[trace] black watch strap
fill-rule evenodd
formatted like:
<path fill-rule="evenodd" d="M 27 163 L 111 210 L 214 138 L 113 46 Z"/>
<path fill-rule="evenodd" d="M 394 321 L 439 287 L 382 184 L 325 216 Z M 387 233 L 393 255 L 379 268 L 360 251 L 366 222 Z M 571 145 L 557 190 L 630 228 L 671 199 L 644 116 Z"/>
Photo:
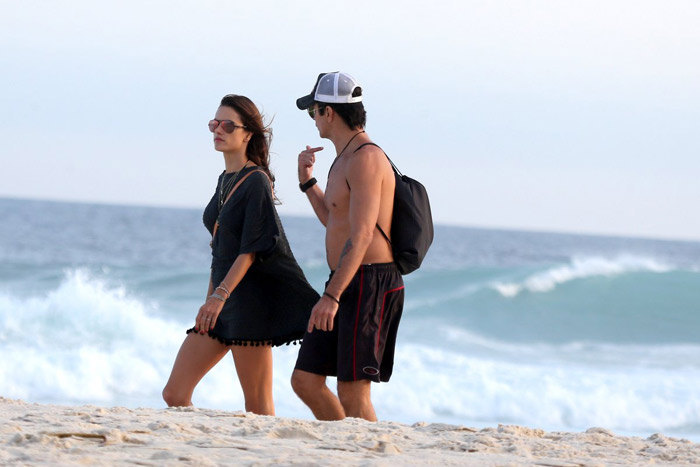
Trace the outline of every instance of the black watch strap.
<path fill-rule="evenodd" d="M 311 179 L 304 183 L 300 183 L 299 186 L 300 190 L 305 193 L 308 189 L 315 185 L 317 182 L 316 178 L 311 177 Z"/>

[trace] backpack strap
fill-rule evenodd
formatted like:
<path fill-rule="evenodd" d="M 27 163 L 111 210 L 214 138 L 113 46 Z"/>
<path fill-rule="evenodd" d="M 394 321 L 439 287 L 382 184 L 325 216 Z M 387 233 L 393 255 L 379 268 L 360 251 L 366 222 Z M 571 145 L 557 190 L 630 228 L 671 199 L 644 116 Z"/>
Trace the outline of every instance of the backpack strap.
<path fill-rule="evenodd" d="M 372 142 L 366 142 L 368 143 L 364 143 L 357 147 L 354 152 L 356 152 L 362 148 L 368 145 L 370 145 L 378 147 L 380 149 L 382 148 L 376 144 Z"/>
<path fill-rule="evenodd" d="M 368 142 L 361 145 L 353 152 L 356 152 L 363 147 L 368 145 L 372 145 L 375 146 L 381 150 L 385 155 L 389 161 L 393 169 L 399 176 L 403 176 L 403 175 L 386 153 L 387 152 L 384 152 L 382 148 L 376 144 L 372 142 Z"/>
<path fill-rule="evenodd" d="M 379 231 L 389 244 L 392 248 L 393 246 L 393 245 L 390 239 L 379 225 L 377 222 L 376 226 Z"/>

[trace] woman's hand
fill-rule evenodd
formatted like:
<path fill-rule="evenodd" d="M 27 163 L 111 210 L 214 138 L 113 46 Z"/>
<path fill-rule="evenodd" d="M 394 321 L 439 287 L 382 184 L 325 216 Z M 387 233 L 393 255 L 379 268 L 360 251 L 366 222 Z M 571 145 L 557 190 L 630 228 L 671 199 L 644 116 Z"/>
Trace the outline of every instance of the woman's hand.
<path fill-rule="evenodd" d="M 202 307 L 200 307 L 195 323 L 195 330 L 201 334 L 205 334 L 209 331 L 214 328 L 217 319 L 223 307 L 224 303 L 222 300 L 210 296 Z"/>
<path fill-rule="evenodd" d="M 315 153 L 323 149 L 323 147 L 319 147 L 313 148 L 307 145 L 305 150 L 300 153 L 298 157 L 298 174 L 300 183 L 304 183 L 312 178 L 313 168 L 315 161 Z"/>

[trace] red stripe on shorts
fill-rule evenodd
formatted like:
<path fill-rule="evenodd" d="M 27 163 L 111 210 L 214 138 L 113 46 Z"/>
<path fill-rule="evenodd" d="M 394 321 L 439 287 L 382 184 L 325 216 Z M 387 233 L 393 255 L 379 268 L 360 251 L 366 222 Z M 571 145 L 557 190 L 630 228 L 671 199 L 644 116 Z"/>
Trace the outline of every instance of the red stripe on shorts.
<path fill-rule="evenodd" d="M 380 316 L 379 326 L 377 332 L 377 341 L 375 350 L 375 354 L 379 348 L 381 332 L 381 328 L 383 320 L 383 316 L 385 305 L 387 295 L 394 292 L 404 289 L 406 287 L 402 286 L 397 288 L 390 290 L 384 293 L 381 311 Z"/>
<path fill-rule="evenodd" d="M 353 343 L 353 380 L 357 381 L 356 368 L 356 348 L 357 334 L 360 314 L 362 294 L 363 283 L 364 267 L 360 265 L 360 286 L 358 299 L 357 306 L 356 318 L 354 330 Z"/>

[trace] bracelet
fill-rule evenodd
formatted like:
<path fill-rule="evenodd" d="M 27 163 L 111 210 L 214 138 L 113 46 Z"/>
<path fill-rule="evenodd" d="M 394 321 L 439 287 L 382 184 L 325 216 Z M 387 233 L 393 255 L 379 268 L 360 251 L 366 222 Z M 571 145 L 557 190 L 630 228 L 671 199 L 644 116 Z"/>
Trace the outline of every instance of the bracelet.
<path fill-rule="evenodd" d="M 226 293 L 228 299 L 230 297 L 231 293 L 225 286 L 222 281 L 222 283 L 214 290 L 216 290 L 220 289 Z"/>
<path fill-rule="evenodd" d="M 316 184 L 317 182 L 316 178 L 313 177 L 304 183 L 300 183 L 299 186 L 300 190 L 304 193 L 310 188 Z"/>
<path fill-rule="evenodd" d="M 336 298 L 330 294 L 326 292 L 323 292 L 323 295 L 328 297 L 332 299 L 334 301 L 339 305 L 340 305 L 340 301 Z"/>
<path fill-rule="evenodd" d="M 219 300 L 223 302 L 227 301 L 226 300 L 224 297 L 216 293 L 214 293 L 210 295 L 209 298 L 214 298 Z"/>

